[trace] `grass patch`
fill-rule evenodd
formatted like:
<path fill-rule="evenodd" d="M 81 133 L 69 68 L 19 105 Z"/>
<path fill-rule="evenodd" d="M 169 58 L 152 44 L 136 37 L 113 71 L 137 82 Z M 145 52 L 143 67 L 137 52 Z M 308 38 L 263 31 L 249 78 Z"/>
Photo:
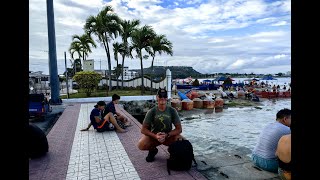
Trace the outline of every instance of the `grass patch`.
<path fill-rule="evenodd" d="M 108 92 L 108 97 L 112 96 L 114 94 L 118 94 L 120 96 L 141 96 L 141 90 L 113 90 Z M 90 97 L 107 97 L 107 91 L 105 90 L 96 90 L 96 91 L 92 93 Z M 88 98 L 85 93 L 80 91 L 78 93 L 70 94 L 69 96 L 70 100 L 72 98 Z M 151 92 L 149 91 L 145 91 L 144 95 L 151 95 Z M 66 99 L 67 97 L 67 95 L 61 95 L 60 98 L 62 99 Z M 153 92 L 153 95 L 157 94 L 155 93 L 157 92 Z"/>

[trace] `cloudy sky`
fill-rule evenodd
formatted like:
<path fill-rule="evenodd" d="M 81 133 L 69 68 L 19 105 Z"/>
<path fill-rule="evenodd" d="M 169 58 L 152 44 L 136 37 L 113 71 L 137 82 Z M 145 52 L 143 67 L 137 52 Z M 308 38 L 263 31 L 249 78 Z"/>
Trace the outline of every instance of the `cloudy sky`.
<path fill-rule="evenodd" d="M 65 68 L 64 59 L 64 52 L 67 51 L 67 66 L 71 68 L 70 57 L 68 50 L 74 34 L 80 35 L 84 33 L 83 27 L 87 16 L 96 15 L 105 5 L 111 5 L 119 17 L 126 20 L 139 19 L 142 25 L 149 25 L 153 27 L 157 34 L 164 34 L 173 45 L 173 57 L 165 54 L 155 56 L 155 66 L 191 66 L 200 73 L 215 73 L 219 72 L 240 73 L 274 73 L 291 71 L 291 0 L 285 0 L 114 0 L 110 1 L 94 0 L 53 0 L 54 6 L 54 12 L 58 74 L 62 74 Z M 48 55 L 48 40 L 46 6 L 46 0 L 29 0 L 29 71 L 41 71 L 45 74 L 49 74 Z M 86 58 L 95 60 L 95 69 L 107 69 L 107 57 L 103 47 L 98 41 L 96 36 L 92 36 L 97 43 L 97 48 Z M 132 69 L 140 69 L 140 61 L 136 59 L 125 59 L 125 65 Z M 151 58 L 144 61 L 144 67 L 151 67 Z M 116 64 L 112 55 L 112 68 Z"/>

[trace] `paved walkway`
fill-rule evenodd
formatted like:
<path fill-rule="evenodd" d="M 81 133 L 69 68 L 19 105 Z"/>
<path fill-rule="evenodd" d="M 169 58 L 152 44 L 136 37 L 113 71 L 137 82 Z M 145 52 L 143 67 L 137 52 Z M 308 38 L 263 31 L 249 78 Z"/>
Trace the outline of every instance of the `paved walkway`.
<path fill-rule="evenodd" d="M 117 110 L 126 116 L 132 122 L 133 126 L 128 127 L 128 132 L 124 133 L 117 133 L 114 131 L 99 133 L 94 131 L 92 127 L 89 131 L 81 132 L 80 129 L 86 127 L 89 122 L 88 117 L 95 103 L 77 103 L 75 104 L 69 104 L 47 136 L 49 147 L 49 151 L 46 156 L 38 159 L 29 160 L 29 179 L 34 180 L 50 179 L 54 180 L 71 179 L 95 179 L 99 180 L 110 179 L 179 179 L 189 180 L 198 179 L 207 179 L 194 168 L 188 171 L 172 171 L 172 175 L 168 175 L 166 168 L 166 160 L 169 156 L 166 146 L 159 146 L 159 151 L 154 162 L 148 164 L 145 160 L 148 151 L 140 151 L 136 145 L 141 135 L 140 131 L 141 125 L 136 119 L 126 112 L 123 108 L 116 106 Z M 92 101 L 96 102 L 96 98 Z"/>

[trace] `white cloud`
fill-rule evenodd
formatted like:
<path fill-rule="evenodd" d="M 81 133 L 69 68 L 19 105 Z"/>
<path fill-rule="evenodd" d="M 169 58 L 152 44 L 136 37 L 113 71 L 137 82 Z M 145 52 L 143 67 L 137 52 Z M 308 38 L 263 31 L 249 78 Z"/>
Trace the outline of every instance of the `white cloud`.
<path fill-rule="evenodd" d="M 261 32 L 251 35 L 250 36 L 250 37 L 255 38 L 271 37 L 278 37 L 282 36 L 286 34 L 286 32 L 282 31 L 272 31 L 268 32 Z"/>
<path fill-rule="evenodd" d="M 71 42 L 71 36 L 75 34 L 84 34 L 83 26 L 87 17 L 91 15 L 96 15 L 106 4 L 111 5 L 117 14 L 124 19 L 139 19 L 142 25 L 151 25 L 158 34 L 165 34 L 173 44 L 173 56 L 156 56 L 155 64 L 169 66 L 182 64 L 194 67 L 200 73 L 225 72 L 259 72 L 268 69 L 272 71 L 273 66 L 277 74 L 282 67 L 284 72 L 288 71 L 291 63 L 291 44 L 290 21 L 291 1 L 279 1 L 271 3 L 260 0 L 247 0 L 209 1 L 205 3 L 201 1 L 186 1 L 180 0 L 171 2 L 177 6 L 161 7 L 161 0 L 113 0 L 106 3 L 100 0 L 84 0 L 78 1 L 56 0 L 54 2 L 56 45 L 59 73 L 64 73 L 64 52 L 68 50 Z M 48 74 L 48 66 L 47 55 L 48 45 L 46 11 L 46 2 L 41 0 L 29 0 L 29 54 L 30 70 L 42 69 Z M 98 47 L 88 57 L 97 60 L 95 68 L 100 69 L 100 59 L 102 68 L 107 67 L 106 54 L 103 47 L 97 42 Z M 131 69 L 140 69 L 140 62 L 136 59 L 126 59 L 125 64 Z M 151 63 L 151 59 L 144 61 L 144 67 L 149 67 Z M 184 3 L 189 3 L 188 8 L 182 8 Z M 116 65 L 111 53 L 112 66 Z M 189 6 L 193 3 L 198 6 Z"/>
<path fill-rule="evenodd" d="M 274 57 L 275 59 L 279 59 L 288 57 L 288 56 L 284 54 L 279 54 L 281 55 L 275 55 Z"/>
<path fill-rule="evenodd" d="M 285 21 L 281 21 L 271 24 L 271 26 L 283 26 L 289 24 Z"/>
<path fill-rule="evenodd" d="M 265 18 L 259 19 L 255 22 L 260 23 L 271 23 L 277 20 L 277 18 L 273 17 L 267 17 L 269 18 Z"/>
<path fill-rule="evenodd" d="M 210 43 L 218 43 L 226 41 L 225 40 L 221 38 L 212 38 L 207 41 Z"/>

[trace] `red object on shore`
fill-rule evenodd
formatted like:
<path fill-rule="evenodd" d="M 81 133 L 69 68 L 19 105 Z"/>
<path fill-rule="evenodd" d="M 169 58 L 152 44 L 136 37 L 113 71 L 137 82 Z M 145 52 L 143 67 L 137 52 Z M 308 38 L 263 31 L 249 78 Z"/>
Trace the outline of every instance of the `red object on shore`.
<path fill-rule="evenodd" d="M 269 96 L 269 95 L 267 91 L 263 91 L 262 93 L 261 91 L 261 97 L 264 98 L 268 98 Z"/>
<path fill-rule="evenodd" d="M 269 97 L 267 98 L 276 98 L 277 96 L 277 92 L 268 92 Z"/>
<path fill-rule="evenodd" d="M 207 99 L 203 100 L 203 108 L 207 109 L 211 109 L 215 108 L 215 101 Z"/>
<path fill-rule="evenodd" d="M 223 108 L 224 102 L 225 101 L 221 98 L 216 98 L 215 101 L 215 108 L 219 107 L 217 108 Z"/>
<path fill-rule="evenodd" d="M 283 92 L 285 97 L 291 97 L 291 92 L 290 91 L 287 91 Z"/>
<path fill-rule="evenodd" d="M 194 98 L 198 98 L 198 92 L 194 91 L 192 91 L 191 94 L 191 98 L 189 99 L 193 100 Z"/>
<path fill-rule="evenodd" d="M 177 99 L 172 99 L 171 102 L 171 106 L 177 110 L 178 111 L 180 111 L 182 109 L 182 105 L 181 100 Z"/>
<path fill-rule="evenodd" d="M 260 98 L 261 96 L 262 98 L 262 92 L 260 91 L 255 91 L 254 94 Z"/>
<path fill-rule="evenodd" d="M 182 109 L 185 110 L 189 110 L 193 109 L 193 101 L 182 101 Z"/>
<path fill-rule="evenodd" d="M 221 98 L 216 98 L 215 101 L 215 112 L 222 112 L 223 110 L 224 100 Z"/>
<path fill-rule="evenodd" d="M 203 100 L 199 99 L 200 98 L 196 98 L 194 99 L 193 100 L 193 108 L 203 108 Z"/>

